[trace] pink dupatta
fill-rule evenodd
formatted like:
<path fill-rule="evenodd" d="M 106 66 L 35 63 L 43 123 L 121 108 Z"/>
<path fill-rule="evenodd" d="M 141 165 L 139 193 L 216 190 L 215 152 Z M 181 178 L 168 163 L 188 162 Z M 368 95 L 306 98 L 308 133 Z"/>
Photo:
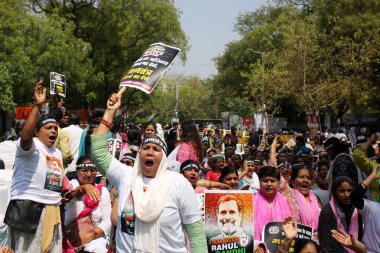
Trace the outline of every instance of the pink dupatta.
<path fill-rule="evenodd" d="M 83 199 L 85 206 L 84 208 L 76 218 L 76 220 L 78 220 L 90 214 L 93 210 L 94 209 L 98 207 L 100 201 L 95 201 L 90 199 L 87 193 L 83 197 Z M 62 242 L 63 248 L 63 253 L 75 253 L 76 251 L 75 247 L 71 245 L 71 244 L 67 238 L 63 238 Z M 94 186 L 96 186 L 100 193 L 100 197 L 102 194 L 102 187 L 104 187 L 100 184 L 98 184 Z"/>
<path fill-rule="evenodd" d="M 99 203 L 99 201 L 91 200 L 88 195 L 89 194 L 85 194 L 83 197 L 83 199 L 85 206 L 84 208 L 81 212 L 76 218 L 76 220 L 80 219 L 90 214 L 93 210 L 94 209 L 98 207 Z M 97 184 L 96 186 L 99 191 L 101 197 L 102 193 L 102 188 L 103 186 L 101 184 Z"/>
<path fill-rule="evenodd" d="M 303 194 L 298 191 L 299 190 L 294 190 L 298 203 L 300 215 L 302 224 L 313 228 L 314 232 L 318 230 L 318 224 L 320 212 L 320 209 L 318 205 L 318 202 L 315 195 L 311 192 L 309 192 L 309 195 L 310 203 L 307 202 L 306 199 Z"/>
<path fill-rule="evenodd" d="M 349 234 L 351 234 L 357 239 L 358 239 L 359 229 L 359 219 L 357 209 L 355 208 L 353 213 L 351 217 L 351 220 L 349 230 Z M 329 202 L 332 208 L 335 218 L 337 221 L 337 229 L 343 231 L 347 232 L 344 227 L 337 212 L 333 196 L 332 198 L 331 196 L 330 202 Z M 344 247 L 345 251 L 350 253 L 354 253 L 356 252 L 346 247 Z"/>
<path fill-rule="evenodd" d="M 265 226 L 268 222 L 275 221 L 281 221 L 281 222 L 291 215 L 290 209 L 284 197 L 278 192 L 277 193 L 271 205 L 270 206 L 268 202 L 265 197 L 260 190 L 259 190 L 257 195 L 254 198 L 254 236 L 255 240 L 262 240 L 262 231 Z"/>

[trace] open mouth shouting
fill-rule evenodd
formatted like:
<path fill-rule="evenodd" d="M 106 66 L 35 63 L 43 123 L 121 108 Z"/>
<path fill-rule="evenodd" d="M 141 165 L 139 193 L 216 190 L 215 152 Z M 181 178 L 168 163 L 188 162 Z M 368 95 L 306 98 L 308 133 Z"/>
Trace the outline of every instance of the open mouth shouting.
<path fill-rule="evenodd" d="M 49 139 L 49 144 L 50 144 L 54 145 L 57 138 L 57 135 L 50 135 L 48 139 Z"/>

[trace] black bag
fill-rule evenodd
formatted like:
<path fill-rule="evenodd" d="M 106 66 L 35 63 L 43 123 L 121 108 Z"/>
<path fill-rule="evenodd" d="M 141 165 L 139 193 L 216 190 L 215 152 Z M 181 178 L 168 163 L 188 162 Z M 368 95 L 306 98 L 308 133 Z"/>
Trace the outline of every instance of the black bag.
<path fill-rule="evenodd" d="M 31 200 L 11 200 L 8 205 L 5 216 L 4 221 L 8 226 L 12 227 L 24 232 L 35 233 L 37 229 L 41 216 L 45 204 L 35 202 Z"/>

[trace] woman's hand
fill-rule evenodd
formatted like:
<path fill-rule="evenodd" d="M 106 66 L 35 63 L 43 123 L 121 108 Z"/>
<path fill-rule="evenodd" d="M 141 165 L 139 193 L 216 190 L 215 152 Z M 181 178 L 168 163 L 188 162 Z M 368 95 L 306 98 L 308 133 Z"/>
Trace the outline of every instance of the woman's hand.
<path fill-rule="evenodd" d="M 14 250 L 8 246 L 4 246 L 0 247 L 0 253 L 14 253 Z"/>
<path fill-rule="evenodd" d="M 353 235 L 349 235 L 345 232 L 340 230 L 331 230 L 332 236 L 335 240 L 343 246 L 349 248 L 358 253 L 363 253 L 367 252 L 366 246 L 361 242 L 356 239 Z"/>
<path fill-rule="evenodd" d="M 41 105 L 45 102 L 46 96 L 46 88 L 42 88 L 43 81 L 41 80 L 35 85 L 34 92 L 34 105 Z"/>
<path fill-rule="evenodd" d="M 121 104 L 121 95 L 115 94 L 116 93 L 112 94 L 110 98 L 108 99 L 107 104 L 107 110 L 113 111 L 117 111 L 120 108 Z"/>
<path fill-rule="evenodd" d="M 87 195 L 88 195 L 91 200 L 96 201 L 100 201 L 101 199 L 100 193 L 98 189 L 94 186 L 90 184 L 84 184 L 86 185 L 82 185 L 82 188 Z"/>
<path fill-rule="evenodd" d="M 282 224 L 283 229 L 285 233 L 286 238 L 292 240 L 297 237 L 296 236 L 298 231 L 298 227 L 296 223 L 292 222 L 291 217 L 287 217 Z"/>
<path fill-rule="evenodd" d="M 62 198 L 62 203 L 65 203 L 70 202 L 73 197 L 76 196 L 77 192 L 78 192 L 78 188 L 72 190 L 70 190 L 65 193 Z"/>
<path fill-rule="evenodd" d="M 354 237 L 349 235 L 345 232 L 340 230 L 331 230 L 332 237 L 339 243 L 343 246 L 352 249 L 354 248 L 354 245 L 356 245 L 356 241 Z"/>
<path fill-rule="evenodd" d="M 218 185 L 214 188 L 217 188 L 223 190 L 231 190 L 232 189 L 229 185 L 222 183 L 218 183 Z"/>
<path fill-rule="evenodd" d="M 370 176 L 374 178 L 372 179 L 380 179 L 380 173 L 379 175 L 380 168 L 380 164 L 376 166 L 373 170 Z"/>

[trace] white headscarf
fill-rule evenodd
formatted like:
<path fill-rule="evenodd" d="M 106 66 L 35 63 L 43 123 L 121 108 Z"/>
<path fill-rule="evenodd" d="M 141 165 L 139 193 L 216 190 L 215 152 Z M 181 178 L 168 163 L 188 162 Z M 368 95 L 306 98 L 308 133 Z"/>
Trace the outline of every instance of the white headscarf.
<path fill-rule="evenodd" d="M 167 157 L 164 152 L 159 167 L 152 185 L 144 192 L 144 185 L 139 153 L 137 156 L 132 176 L 132 182 L 131 189 L 133 196 L 136 218 L 134 244 L 136 252 L 141 253 L 159 253 L 159 240 L 160 228 L 159 217 L 166 204 L 170 189 L 173 184 L 174 177 L 176 173 L 168 170 L 168 162 Z"/>

